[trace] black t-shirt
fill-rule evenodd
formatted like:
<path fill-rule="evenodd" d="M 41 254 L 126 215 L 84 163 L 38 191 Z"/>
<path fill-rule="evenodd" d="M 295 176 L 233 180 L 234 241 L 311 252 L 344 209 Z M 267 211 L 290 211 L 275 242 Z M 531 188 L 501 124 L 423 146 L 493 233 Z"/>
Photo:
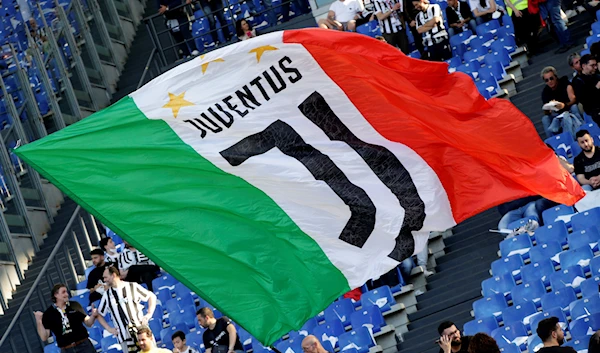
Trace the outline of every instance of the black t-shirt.
<path fill-rule="evenodd" d="M 462 337 L 461 338 L 461 347 L 459 351 L 457 353 L 463 352 L 466 353 L 468 352 L 468 347 L 470 342 L 471 336 L 464 336 Z M 439 353 L 443 353 L 443 351 L 444 350 L 440 349 Z"/>
<path fill-rule="evenodd" d="M 214 348 L 219 346 L 223 346 L 228 348 L 229 344 L 229 334 L 227 330 L 228 325 L 232 325 L 231 321 L 228 317 L 224 316 L 216 320 L 216 324 L 213 330 L 207 328 L 203 335 L 203 340 L 205 348 Z M 239 336 L 236 335 L 234 350 L 243 350 L 243 347 L 240 341 Z M 215 353 L 214 349 L 212 353 Z"/>
<path fill-rule="evenodd" d="M 552 347 L 543 347 L 539 349 L 537 353 L 576 353 L 575 349 L 571 347 L 565 346 L 564 347 L 560 346 L 556 346 Z"/>
<path fill-rule="evenodd" d="M 583 174 L 588 181 L 592 177 L 600 175 L 600 149 L 597 145 L 595 148 L 594 155 L 590 158 L 586 157 L 583 151 L 578 155 L 574 159 L 574 170 L 576 175 Z"/>
<path fill-rule="evenodd" d="M 65 309 L 66 320 L 64 320 L 58 308 L 53 305 L 48 308 L 44 313 L 42 319 L 43 326 L 55 334 L 58 347 L 64 347 L 74 343 L 88 338 L 88 333 L 86 329 L 83 325 L 85 317 L 87 316 L 79 303 L 75 302 L 70 302 Z"/>
<path fill-rule="evenodd" d="M 558 79 L 558 85 L 554 91 L 546 85 L 542 93 L 542 100 L 544 104 L 545 104 L 553 100 L 567 104 L 570 100 L 567 91 L 567 87 L 571 84 L 567 76 L 564 76 Z"/>
<path fill-rule="evenodd" d="M 105 262 L 105 265 L 96 267 L 89 273 L 86 288 L 90 289 L 94 288 L 98 283 L 103 283 L 103 273 L 107 265 Z M 89 298 L 91 303 L 97 300 L 101 299 L 102 295 L 95 291 L 90 293 Z"/>

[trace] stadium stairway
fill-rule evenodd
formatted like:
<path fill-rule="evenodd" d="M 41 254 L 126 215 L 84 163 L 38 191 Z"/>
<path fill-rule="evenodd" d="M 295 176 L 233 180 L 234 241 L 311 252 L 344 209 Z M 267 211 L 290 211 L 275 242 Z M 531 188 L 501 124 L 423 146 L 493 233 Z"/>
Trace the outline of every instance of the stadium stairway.
<path fill-rule="evenodd" d="M 437 329 L 438 324 L 446 320 L 454 321 L 459 328 L 466 322 L 472 320 L 471 313 L 472 303 L 481 297 L 481 281 L 490 277 L 489 269 L 492 261 L 497 260 L 498 243 L 504 238 L 501 234 L 489 233 L 489 229 L 496 229 L 500 217 L 499 213 L 493 208 L 469 219 L 454 227 L 452 231 L 453 235 L 444 239 L 445 247 L 445 255 L 437 258 L 436 274 L 427 278 L 426 292 L 416 297 L 418 311 L 408 315 L 409 323 L 408 332 L 403 334 L 403 341 L 399 345 L 399 351 L 403 353 L 412 353 L 423 352 L 434 353 L 440 349 L 434 342 L 438 338 Z"/>
<path fill-rule="evenodd" d="M 65 242 L 68 246 L 62 245 L 63 251 L 58 252 L 53 265 L 49 267 L 45 277 L 40 283 L 33 297 L 42 299 L 46 303 L 46 307 L 39 307 L 39 300 L 30 300 L 30 304 L 21 315 L 16 325 L 12 330 L 8 340 L 0 348 L 0 352 L 27 352 L 26 345 L 30 347 L 32 352 L 43 352 L 43 347 L 37 333 L 33 311 L 43 311 L 51 304 L 50 299 L 51 283 L 67 283 L 70 289 L 75 289 L 76 279 L 71 276 L 69 269 L 71 265 L 66 256 L 68 254 L 76 269 L 88 268 L 87 264 L 82 264 L 71 242 Z M 0 332 L 4 333 L 18 309 L 56 244 L 60 236 L 77 206 L 74 202 L 66 197 L 60 211 L 54 219 L 54 223 L 39 251 L 35 256 L 25 274 L 25 278 L 17 289 L 9 303 L 9 307 L 4 315 L 0 316 Z M 84 238 L 77 236 L 82 253 L 87 257 L 90 250 Z M 26 334 L 21 335 L 22 331 Z"/>

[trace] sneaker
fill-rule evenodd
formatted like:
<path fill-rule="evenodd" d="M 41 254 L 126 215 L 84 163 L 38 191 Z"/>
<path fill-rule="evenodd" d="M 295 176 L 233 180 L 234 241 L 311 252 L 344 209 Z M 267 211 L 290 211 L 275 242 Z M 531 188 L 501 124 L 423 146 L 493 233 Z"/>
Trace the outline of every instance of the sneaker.
<path fill-rule="evenodd" d="M 426 270 L 423 272 L 425 277 L 429 277 L 433 275 L 435 273 L 432 271 Z"/>
<path fill-rule="evenodd" d="M 567 10 L 565 13 L 567 17 L 567 18 L 571 19 L 569 18 L 575 17 L 578 13 L 576 11 L 572 10 Z"/>
<path fill-rule="evenodd" d="M 197 56 L 201 53 L 197 50 L 193 50 L 191 54 L 193 56 Z"/>
<path fill-rule="evenodd" d="M 526 233 L 530 235 L 533 235 L 535 231 L 539 226 L 538 222 L 534 220 L 529 220 L 526 224 L 520 227 L 513 230 L 506 238 L 511 238 L 516 236 L 522 234 Z"/>

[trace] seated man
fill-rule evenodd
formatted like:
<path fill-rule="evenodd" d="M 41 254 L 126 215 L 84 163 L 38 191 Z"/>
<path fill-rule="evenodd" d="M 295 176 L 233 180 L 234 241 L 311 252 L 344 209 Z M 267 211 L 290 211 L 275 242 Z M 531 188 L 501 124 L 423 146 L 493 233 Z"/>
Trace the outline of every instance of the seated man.
<path fill-rule="evenodd" d="M 581 74 L 581 70 L 580 57 L 579 53 L 576 52 L 571 54 L 568 57 L 568 65 L 570 66 L 573 71 L 572 77 L 574 78 L 575 77 L 579 74 Z"/>
<path fill-rule="evenodd" d="M 448 6 L 445 11 L 446 11 L 446 16 L 449 27 L 448 32 L 450 36 L 461 33 L 469 29 L 474 33 L 476 33 L 476 22 L 473 17 L 469 3 L 457 0 L 447 0 Z"/>
<path fill-rule="evenodd" d="M 438 327 L 438 332 L 440 336 L 439 340 L 437 342 L 440 348 L 440 353 L 451 353 L 468 352 L 469 344 L 472 336 L 465 336 L 461 337 L 460 331 L 453 322 L 449 321 L 443 321 Z"/>
<path fill-rule="evenodd" d="M 343 31 L 356 31 L 356 20 L 360 18 L 364 9 L 361 1 L 357 0 L 337 0 L 331 4 L 327 16 L 327 18 L 319 20 L 318 24 L 320 28 L 329 29 L 333 29 Z"/>
<path fill-rule="evenodd" d="M 118 262 L 121 280 L 123 279 L 129 282 L 145 283 L 149 291 L 153 291 L 152 280 L 157 277 L 157 272 L 161 269 L 152 262 L 148 257 L 147 257 L 128 243 L 124 242 L 127 248 L 120 254 Z"/>
<path fill-rule="evenodd" d="M 598 124 L 600 124 L 600 75 L 598 72 L 596 58 L 589 54 L 586 54 L 580 58 L 581 70 L 582 68 L 581 74 L 577 75 L 572 81 L 572 83 L 577 99 L 583 106 L 584 111 Z"/>
<path fill-rule="evenodd" d="M 550 109 L 544 109 L 545 115 L 541 118 L 547 137 L 553 136 L 562 132 L 570 132 L 573 136 L 577 130 L 584 122 L 577 106 L 577 100 L 572 86 L 567 76 L 558 77 L 556 69 L 552 66 L 548 66 L 543 69 L 541 73 L 541 78 L 545 81 L 546 87 L 544 87 L 542 94 L 542 103 Z M 568 112 L 574 116 L 569 116 L 563 112 Z"/>
<path fill-rule="evenodd" d="M 587 130 L 581 130 L 577 132 L 576 137 L 578 143 L 582 150 L 582 152 L 574 158 L 574 168 L 577 179 L 582 186 L 584 190 L 591 191 L 600 187 L 600 153 L 595 147 L 593 138 Z"/>

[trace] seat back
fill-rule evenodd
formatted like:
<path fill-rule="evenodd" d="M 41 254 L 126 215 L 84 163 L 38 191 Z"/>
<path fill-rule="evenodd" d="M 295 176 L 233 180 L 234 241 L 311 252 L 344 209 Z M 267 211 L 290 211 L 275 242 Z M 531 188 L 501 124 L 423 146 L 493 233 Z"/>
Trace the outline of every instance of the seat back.
<path fill-rule="evenodd" d="M 549 277 L 555 270 L 551 259 L 544 259 L 537 262 L 533 262 L 529 264 L 522 267 L 520 272 L 523 282 L 530 282 L 547 277 L 543 279 L 544 283 L 549 283 Z"/>
<path fill-rule="evenodd" d="M 563 221 L 554 222 L 550 220 L 556 219 L 557 214 L 562 212 L 562 210 L 554 210 L 557 208 L 553 208 L 543 212 L 542 217 L 546 225 L 539 228 L 535 230 L 534 236 L 538 244 L 543 244 L 547 243 L 551 241 L 555 241 L 563 245 L 567 245 L 567 239 L 568 231 L 566 226 Z"/>
<path fill-rule="evenodd" d="M 510 325 L 515 322 L 521 323 L 524 318 L 537 312 L 537 308 L 533 302 L 525 302 L 521 304 L 514 305 L 503 310 L 502 315 L 503 320 L 505 326 Z"/>
<path fill-rule="evenodd" d="M 354 306 L 351 299 L 346 298 L 333 302 L 330 306 L 326 308 L 324 312 L 325 320 L 328 322 L 338 319 L 345 326 L 350 323 L 350 316 L 354 311 Z"/>
<path fill-rule="evenodd" d="M 361 302 L 363 306 L 378 306 L 382 312 L 386 312 L 391 310 L 391 306 L 396 305 L 396 302 L 389 286 L 383 286 L 372 290 L 365 293 L 361 296 Z"/>
<path fill-rule="evenodd" d="M 379 332 L 384 325 L 385 327 L 385 321 L 378 306 L 374 305 L 370 305 L 362 308 L 362 309 L 351 314 L 351 324 L 353 329 L 360 327 L 370 327 L 374 333 Z"/>
<path fill-rule="evenodd" d="M 572 288 L 564 287 L 550 292 L 545 294 L 542 298 L 542 307 L 545 312 L 551 309 L 558 308 L 563 310 L 568 310 L 570 303 L 577 299 L 575 292 Z"/>
<path fill-rule="evenodd" d="M 578 265 L 580 261 L 591 260 L 593 257 L 593 253 L 589 246 L 586 245 L 581 247 L 562 252 L 559 256 L 561 268 L 567 268 Z"/>
<path fill-rule="evenodd" d="M 530 302 L 537 303 L 546 293 L 546 288 L 544 284 L 541 279 L 537 279 L 539 280 L 524 283 L 520 285 L 514 287 L 511 292 L 512 297 L 514 304 L 521 304 L 525 302 Z"/>

